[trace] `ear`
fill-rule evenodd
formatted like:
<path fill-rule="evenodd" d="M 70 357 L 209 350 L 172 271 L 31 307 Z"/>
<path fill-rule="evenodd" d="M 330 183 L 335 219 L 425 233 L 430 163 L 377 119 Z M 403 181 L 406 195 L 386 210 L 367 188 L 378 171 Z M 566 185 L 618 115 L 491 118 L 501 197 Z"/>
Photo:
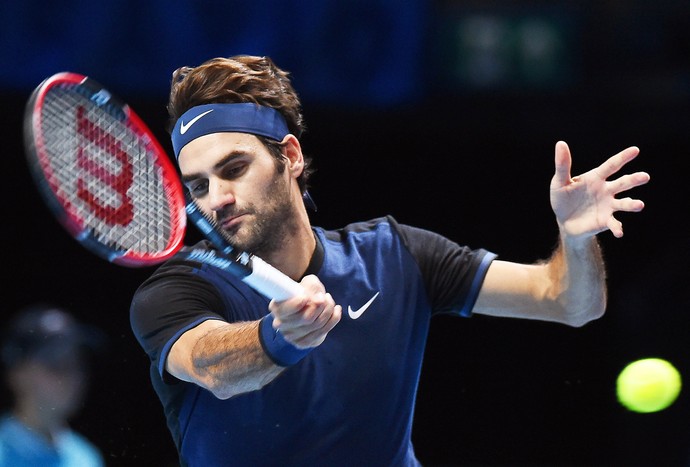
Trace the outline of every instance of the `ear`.
<path fill-rule="evenodd" d="M 299 140 L 292 133 L 285 136 L 282 142 L 283 146 L 283 152 L 287 160 L 287 167 L 293 177 L 296 178 L 300 176 L 304 169 L 304 158 Z"/>

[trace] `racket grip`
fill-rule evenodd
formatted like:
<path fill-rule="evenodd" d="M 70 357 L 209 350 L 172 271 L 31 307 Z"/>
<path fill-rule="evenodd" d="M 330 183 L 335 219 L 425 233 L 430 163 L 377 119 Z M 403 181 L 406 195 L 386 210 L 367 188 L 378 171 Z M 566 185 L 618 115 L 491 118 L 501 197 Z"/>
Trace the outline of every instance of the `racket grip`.
<path fill-rule="evenodd" d="M 241 279 L 255 290 L 269 298 L 278 301 L 282 301 L 304 293 L 302 286 L 275 268 L 256 256 L 252 256 L 251 263 L 251 273 Z"/>

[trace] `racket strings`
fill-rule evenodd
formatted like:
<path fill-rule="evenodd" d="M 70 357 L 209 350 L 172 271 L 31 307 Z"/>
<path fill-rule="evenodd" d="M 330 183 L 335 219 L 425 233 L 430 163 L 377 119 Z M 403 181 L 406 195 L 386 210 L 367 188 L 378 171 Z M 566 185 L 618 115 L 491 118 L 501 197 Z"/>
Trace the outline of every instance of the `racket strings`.
<path fill-rule="evenodd" d="M 173 216 L 154 146 L 146 135 L 132 127 L 121 116 L 108 111 L 107 107 L 98 106 L 74 86 L 57 86 L 46 94 L 40 118 L 43 154 L 43 171 L 51 188 L 72 218 L 77 219 L 96 240 L 114 249 L 143 254 L 159 252 L 168 248 L 178 220 Z"/>

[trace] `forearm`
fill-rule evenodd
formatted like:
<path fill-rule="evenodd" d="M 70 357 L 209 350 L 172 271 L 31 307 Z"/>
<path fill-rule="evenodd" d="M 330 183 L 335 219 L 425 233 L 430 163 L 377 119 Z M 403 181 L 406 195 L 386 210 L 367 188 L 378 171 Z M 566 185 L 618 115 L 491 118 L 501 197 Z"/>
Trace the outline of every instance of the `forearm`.
<path fill-rule="evenodd" d="M 551 321 L 579 327 L 603 314 L 606 304 L 606 282 L 604 264 L 595 236 L 587 239 L 574 240 L 562 239 L 549 259 L 535 264 L 524 264 L 495 260 L 491 265 L 485 278 L 474 308 L 473 313 L 495 316 Z"/>
<path fill-rule="evenodd" d="M 605 268 L 599 244 L 595 236 L 587 239 L 570 239 L 562 236 L 558 247 L 547 264 L 550 285 L 547 295 L 557 309 L 564 323 L 574 326 L 581 326 L 592 320 L 601 317 L 605 311 L 607 298 Z"/>
<path fill-rule="evenodd" d="M 219 321 L 208 321 L 200 326 L 195 335 L 185 335 L 174 345 L 168 360 L 170 372 L 181 379 L 196 383 L 212 392 L 217 398 L 226 399 L 239 394 L 260 389 L 278 376 L 285 369 L 274 364 L 263 350 L 259 341 L 258 332 L 259 321 L 234 323 L 227 323 Z M 182 361 L 176 362 L 175 356 L 188 356 Z M 190 338 L 186 343 L 182 338 Z"/>
<path fill-rule="evenodd" d="M 294 297 L 280 302 L 269 303 L 270 315 L 259 321 L 230 323 L 217 319 L 209 319 L 183 333 L 172 346 L 166 360 L 166 370 L 178 379 L 194 383 L 209 390 L 219 399 L 226 399 L 238 394 L 258 390 L 275 379 L 286 367 L 297 363 L 325 340 L 328 333 L 340 320 L 342 308 L 334 302 L 316 276 L 306 276 L 301 282 L 307 295 Z"/>

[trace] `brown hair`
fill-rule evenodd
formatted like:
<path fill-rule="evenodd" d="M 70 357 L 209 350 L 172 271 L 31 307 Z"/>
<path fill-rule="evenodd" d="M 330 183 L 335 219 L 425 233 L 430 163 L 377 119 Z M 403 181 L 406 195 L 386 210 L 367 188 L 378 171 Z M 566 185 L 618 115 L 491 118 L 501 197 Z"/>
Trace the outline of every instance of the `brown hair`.
<path fill-rule="evenodd" d="M 169 115 L 169 132 L 174 127 L 175 123 L 187 110 L 198 105 L 214 103 L 238 103 L 249 102 L 278 110 L 286 120 L 289 131 L 299 139 L 305 130 L 300 100 L 290 81 L 289 72 L 278 68 L 269 57 L 240 55 L 227 58 L 213 58 L 196 67 L 185 66 L 177 69 L 173 74 L 169 99 L 167 108 Z M 284 158 L 280 143 L 261 136 L 257 136 L 279 163 L 280 171 L 284 166 Z M 302 192 L 307 189 L 307 180 L 312 171 L 310 158 L 304 155 L 305 169 L 297 181 Z"/>

